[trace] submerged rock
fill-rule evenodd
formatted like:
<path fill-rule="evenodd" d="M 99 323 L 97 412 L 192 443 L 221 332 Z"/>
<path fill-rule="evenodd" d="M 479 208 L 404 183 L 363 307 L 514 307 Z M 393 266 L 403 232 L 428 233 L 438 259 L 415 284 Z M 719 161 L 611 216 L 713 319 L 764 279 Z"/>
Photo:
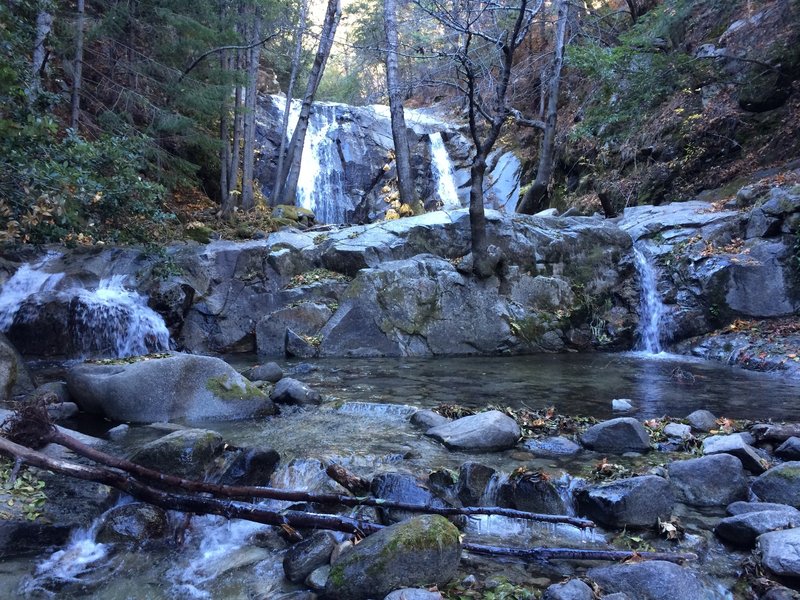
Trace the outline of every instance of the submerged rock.
<path fill-rule="evenodd" d="M 404 589 L 396 590 L 387 595 L 383 600 L 442 600 L 442 595 L 438 592 L 432 592 L 424 589 L 416 588 L 402 588 Z"/>
<path fill-rule="evenodd" d="M 493 410 L 465 417 L 430 429 L 425 434 L 441 442 L 450 449 L 469 452 L 506 450 L 515 446 L 521 434 L 519 427 L 512 418 L 497 410 Z"/>
<path fill-rule="evenodd" d="M 220 419 L 246 418 L 257 413 L 274 414 L 274 407 L 267 396 L 220 358 L 175 353 L 162 358 L 144 359 L 123 359 L 106 364 L 102 363 L 84 363 L 71 368 L 67 375 L 67 383 L 71 396 L 84 411 L 103 415 L 113 420 L 140 423 L 181 420 Z"/>
<path fill-rule="evenodd" d="M 775 466 L 756 478 L 752 483 L 751 488 L 754 494 L 762 501 L 786 504 L 800 509 L 800 461 L 792 461 Z"/>
<path fill-rule="evenodd" d="M 458 529 L 443 517 L 434 515 L 418 516 L 386 528 L 368 537 L 333 563 L 324 594 L 335 600 L 366 600 L 370 598 L 382 598 L 397 588 L 437 585 L 442 587 L 456 574 L 461 554 L 461 543 Z"/>
<path fill-rule="evenodd" d="M 624 593 L 637 600 L 713 600 L 722 597 L 714 593 L 692 572 L 673 563 L 664 561 L 643 561 L 645 562 L 622 564 L 592 568 L 587 573 L 587 577 L 592 580 L 606 593 Z"/>
<path fill-rule="evenodd" d="M 598 423 L 586 430 L 579 440 L 588 449 L 603 453 L 622 454 L 628 452 L 647 452 L 650 448 L 650 437 L 643 425 L 635 419 L 630 417 L 622 417 Z"/>
<path fill-rule="evenodd" d="M 655 526 L 659 519 L 668 520 L 674 504 L 673 496 L 669 483 L 661 477 L 650 475 L 619 480 L 579 490 L 576 495 L 576 502 L 579 513 L 606 526 L 621 528 L 625 527 L 638 528 L 646 528 Z"/>
<path fill-rule="evenodd" d="M 673 462 L 668 466 L 669 480 L 679 501 L 695 506 L 725 506 L 736 500 L 741 500 L 747 497 L 747 480 L 740 459 L 728 454 L 721 454 Z"/>
<path fill-rule="evenodd" d="M 302 406 L 317 405 L 322 402 L 322 397 L 319 393 L 300 381 L 289 377 L 284 377 L 275 386 L 270 394 L 270 398 L 273 402 L 285 404 L 290 404 Z"/>
<path fill-rule="evenodd" d="M 563 436 L 552 437 L 532 439 L 526 440 L 523 445 L 525 449 L 531 452 L 538 457 L 552 458 L 557 457 L 574 455 L 581 451 L 582 447 L 573 441 Z"/>
<path fill-rule="evenodd" d="M 165 537 L 169 530 L 169 524 L 167 512 L 158 507 L 138 502 L 115 507 L 103 515 L 102 522 L 97 534 L 97 542 L 104 543 L 133 542 L 138 544 L 148 541 Z"/>

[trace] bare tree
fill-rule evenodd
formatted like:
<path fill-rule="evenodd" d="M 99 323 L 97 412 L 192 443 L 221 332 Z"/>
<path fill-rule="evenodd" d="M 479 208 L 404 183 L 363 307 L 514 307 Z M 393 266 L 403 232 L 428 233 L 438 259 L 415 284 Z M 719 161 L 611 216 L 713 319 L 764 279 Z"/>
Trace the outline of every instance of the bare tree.
<path fill-rule="evenodd" d="M 42 75 L 45 69 L 48 54 L 46 44 L 53 25 L 53 16 L 49 11 L 49 3 L 41 2 L 37 14 L 34 44 L 32 55 L 31 74 L 31 78 L 27 94 L 29 103 L 33 103 L 39 95 L 41 88 L 41 81 Z"/>
<path fill-rule="evenodd" d="M 477 277 L 485 278 L 493 275 L 499 256 L 490 252 L 487 240 L 483 189 L 488 157 L 496 142 L 508 117 L 516 113 L 509 105 L 507 98 L 516 51 L 523 42 L 536 15 L 542 8 L 543 0 L 463 0 L 449 7 L 444 0 L 429 2 L 418 0 L 417 4 L 456 37 L 456 44 L 449 56 L 457 66 L 458 86 L 466 98 L 470 135 L 475 148 L 471 169 L 469 212 L 470 216 L 473 271 Z"/>
<path fill-rule="evenodd" d="M 322 28 L 319 45 L 313 62 L 296 127 L 289 145 L 283 171 L 276 174 L 276 180 L 283 182 L 280 196 L 276 200 L 275 204 L 294 204 L 299 176 L 303 147 L 315 96 L 324 71 L 325 65 L 330 54 L 335 34 L 341 15 L 341 5 L 340 0 L 328 0 L 326 12 Z"/>
<path fill-rule="evenodd" d="M 80 113 L 80 97 L 82 82 L 83 52 L 84 32 L 85 0 L 77 0 L 76 38 L 75 39 L 75 55 L 73 67 L 73 76 L 71 102 L 71 109 L 70 128 L 77 129 L 79 123 Z"/>
<path fill-rule="evenodd" d="M 414 183 L 411 169 L 410 154 L 404 111 L 398 63 L 398 40 L 397 9 L 396 0 L 384 0 L 384 27 L 386 38 L 386 53 L 385 58 L 387 87 L 390 107 L 391 125 L 394 146 L 399 196 L 400 203 L 410 205 L 416 213 L 420 213 L 424 210 L 414 191 Z"/>
<path fill-rule="evenodd" d="M 545 117 L 544 123 L 538 125 L 543 129 L 537 173 L 534 181 L 519 203 L 517 212 L 528 214 L 533 214 L 547 207 L 549 203 L 549 194 L 548 190 L 553 171 L 555 159 L 555 141 L 558 106 L 558 99 L 566 39 L 566 31 L 569 13 L 569 4 L 567 0 L 557 0 L 557 21 L 552 63 L 548 72 L 549 78 L 545 86 L 547 98 Z"/>
<path fill-rule="evenodd" d="M 262 46 L 258 44 L 247 50 L 248 56 L 247 86 L 245 94 L 244 139 L 242 175 L 242 187 L 241 206 L 245 211 L 254 208 L 254 189 L 253 178 L 255 155 L 255 136 L 257 88 L 257 78 Z M 252 33 L 252 39 L 257 40 L 261 37 L 262 14 L 260 7 L 256 6 L 254 10 Z"/>

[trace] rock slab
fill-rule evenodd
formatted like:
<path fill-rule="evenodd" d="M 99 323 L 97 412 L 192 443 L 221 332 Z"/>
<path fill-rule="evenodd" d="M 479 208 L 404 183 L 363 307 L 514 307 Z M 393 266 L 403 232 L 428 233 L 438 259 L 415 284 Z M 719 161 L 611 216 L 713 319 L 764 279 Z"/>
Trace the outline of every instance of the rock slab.
<path fill-rule="evenodd" d="M 508 449 L 515 446 L 521 434 L 519 427 L 512 418 L 497 410 L 493 410 L 461 418 L 451 422 L 431 428 L 424 434 L 436 439 L 452 450 L 471 452 L 486 451 L 498 451 Z"/>
<path fill-rule="evenodd" d="M 756 550 L 760 553 L 762 565 L 776 575 L 788 577 L 800 577 L 800 529 L 788 529 L 790 530 L 777 531 L 766 533 L 758 537 Z"/>
<path fill-rule="evenodd" d="M 740 459 L 728 454 L 719 454 L 699 458 L 673 462 L 668 466 L 669 480 L 673 487 L 677 500 L 693 506 L 726 506 L 734 501 L 747 499 L 747 480 Z"/>
<path fill-rule="evenodd" d="M 643 425 L 635 419 L 630 417 L 622 417 L 598 423 L 586 430 L 579 440 L 586 448 L 599 452 L 621 454 L 628 452 L 647 452 L 650 448 L 650 440 L 649 435 Z"/>
<path fill-rule="evenodd" d="M 579 513 L 610 527 L 623 527 L 642 528 L 656 526 L 658 519 L 667 520 L 671 513 L 674 502 L 673 494 L 669 483 L 661 477 L 650 475 L 619 480 L 581 490 L 575 495 Z"/>
<path fill-rule="evenodd" d="M 796 508 L 800 508 L 800 461 L 792 461 L 781 464 L 770 469 L 755 479 L 751 487 L 752 491 L 763 501 L 790 505 Z"/>
<path fill-rule="evenodd" d="M 646 561 L 646 562 L 623 564 L 590 569 L 586 574 L 606 593 L 624 593 L 637 600 L 711 600 L 716 597 L 708 590 L 694 573 L 675 564 L 664 561 Z"/>

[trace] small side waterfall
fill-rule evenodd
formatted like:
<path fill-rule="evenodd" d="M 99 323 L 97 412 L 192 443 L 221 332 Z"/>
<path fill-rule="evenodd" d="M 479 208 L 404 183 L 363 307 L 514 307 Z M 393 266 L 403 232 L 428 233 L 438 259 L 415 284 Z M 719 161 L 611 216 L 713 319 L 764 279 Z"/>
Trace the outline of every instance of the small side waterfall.
<path fill-rule="evenodd" d="M 661 343 L 662 335 L 663 320 L 665 313 L 665 308 L 657 289 L 657 273 L 655 267 L 640 248 L 634 247 L 634 253 L 636 269 L 639 277 L 641 287 L 639 309 L 639 325 L 637 333 L 638 340 L 635 349 L 652 354 L 657 354 L 663 351 Z"/>
<path fill-rule="evenodd" d="M 440 132 L 430 133 L 431 159 L 431 168 L 437 192 L 442 208 L 447 209 L 451 209 L 460 208 L 460 204 L 455 179 L 454 169 Z"/>
<path fill-rule="evenodd" d="M 64 273 L 49 271 L 55 268 L 51 263 L 58 255 L 49 255 L 35 263 L 22 265 L 0 290 L 0 331 L 7 332 L 23 353 L 42 356 L 61 355 L 72 357 L 125 357 L 169 350 L 170 335 L 162 317 L 147 306 L 147 298 L 126 286 L 126 275 L 116 275 L 101 279 L 96 286 L 87 287 L 78 279 L 67 279 Z"/>

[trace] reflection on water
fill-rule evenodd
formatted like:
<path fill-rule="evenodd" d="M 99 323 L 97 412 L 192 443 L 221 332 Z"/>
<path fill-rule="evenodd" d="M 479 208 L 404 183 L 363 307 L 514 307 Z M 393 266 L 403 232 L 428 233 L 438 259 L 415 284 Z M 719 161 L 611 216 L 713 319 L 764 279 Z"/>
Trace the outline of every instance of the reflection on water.
<path fill-rule="evenodd" d="M 457 403 L 473 407 L 497 404 L 536 409 L 554 405 L 560 413 L 605 418 L 612 416 L 611 401 L 615 398 L 630 398 L 636 408 L 631 417 L 646 418 L 668 415 L 680 418 L 700 407 L 729 418 L 800 418 L 800 382 L 786 380 L 777 375 L 747 371 L 713 362 L 673 355 L 619 354 L 596 353 L 543 355 L 517 357 L 410 359 L 322 360 L 311 363 L 290 362 L 284 365 L 288 372 L 328 395 L 344 401 L 389 403 L 431 407 L 444 403 Z M 252 364 L 256 357 L 237 357 L 236 362 Z"/>

